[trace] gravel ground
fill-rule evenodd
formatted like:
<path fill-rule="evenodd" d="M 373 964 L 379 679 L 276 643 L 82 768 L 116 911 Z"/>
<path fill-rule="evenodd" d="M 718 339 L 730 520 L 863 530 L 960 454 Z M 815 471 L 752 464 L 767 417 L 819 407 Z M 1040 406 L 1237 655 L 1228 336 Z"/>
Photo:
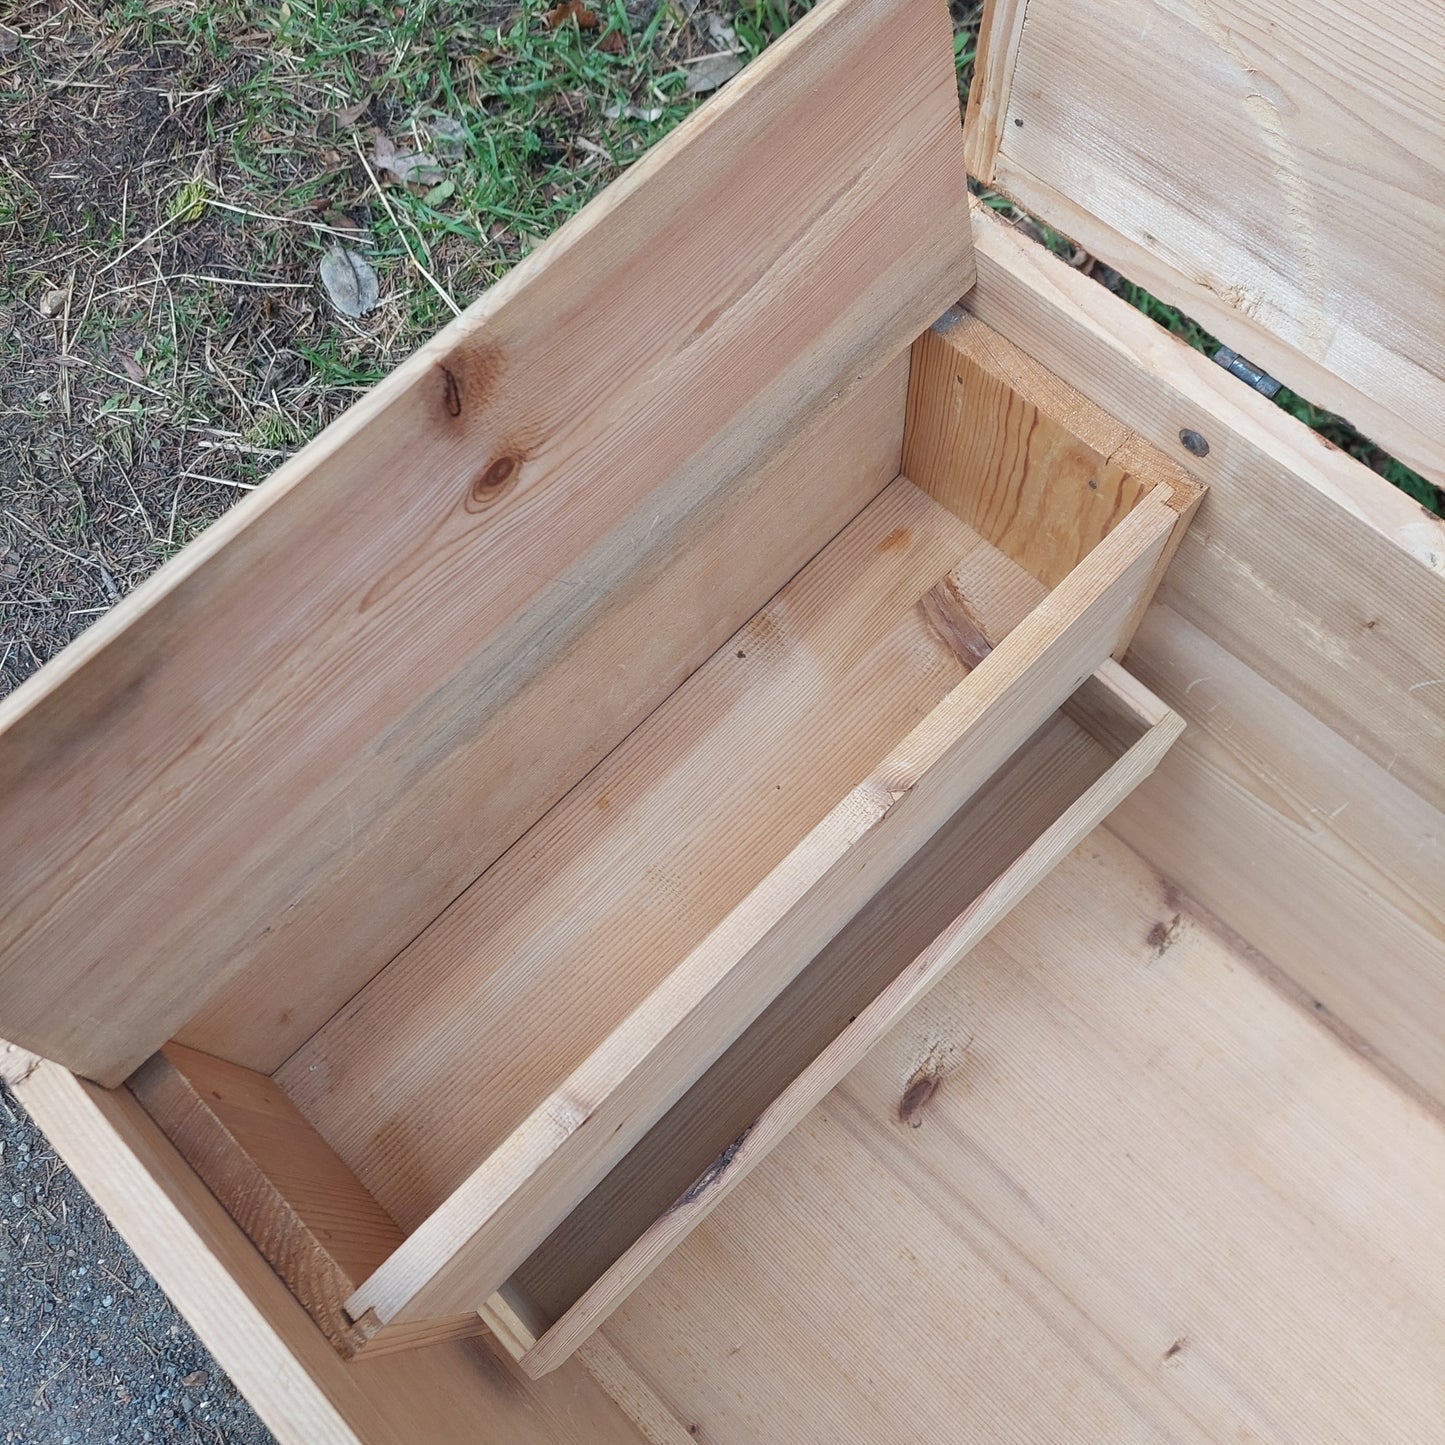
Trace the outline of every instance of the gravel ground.
<path fill-rule="evenodd" d="M 273 1438 L 6 1089 L 0 1085 L 0 1441 L 5 1445 L 134 1445 L 138 1442 L 217 1442 L 227 1445 L 269 1445 Z"/>

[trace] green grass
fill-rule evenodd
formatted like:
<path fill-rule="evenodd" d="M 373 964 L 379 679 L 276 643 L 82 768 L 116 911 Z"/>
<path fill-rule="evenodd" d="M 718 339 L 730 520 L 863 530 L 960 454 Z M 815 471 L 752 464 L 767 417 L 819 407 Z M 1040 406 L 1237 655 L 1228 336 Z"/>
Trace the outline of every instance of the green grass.
<path fill-rule="evenodd" d="M 682 12 L 664 4 L 642 28 L 633 29 L 621 0 L 596 5 L 597 27 L 583 30 L 571 19 L 552 29 L 541 6 L 525 6 L 499 25 L 468 18 L 476 11 L 435 0 L 405 5 L 336 5 L 320 0 L 294 0 L 274 13 L 271 42 L 241 93 L 244 121 L 231 132 L 231 157 L 255 208 L 291 217 L 308 212 L 325 221 L 361 216 L 372 244 L 368 256 L 400 302 L 395 331 L 374 367 L 361 364 L 354 348 L 342 348 L 326 363 L 314 343 L 307 353 L 335 379 L 370 377 L 449 318 L 450 307 L 420 275 L 423 266 L 458 305 L 464 306 L 680 121 L 698 101 L 687 92 L 689 49 Z M 423 183 L 386 186 L 383 201 L 357 157 L 371 154 L 378 133 L 402 150 L 425 153 L 438 163 Z M 741 59 L 755 55 L 808 7 L 801 3 L 750 3 L 732 19 Z M 227 28 L 212 16 L 205 44 L 223 48 Z M 309 242 L 318 256 L 330 238 L 318 231 Z"/>

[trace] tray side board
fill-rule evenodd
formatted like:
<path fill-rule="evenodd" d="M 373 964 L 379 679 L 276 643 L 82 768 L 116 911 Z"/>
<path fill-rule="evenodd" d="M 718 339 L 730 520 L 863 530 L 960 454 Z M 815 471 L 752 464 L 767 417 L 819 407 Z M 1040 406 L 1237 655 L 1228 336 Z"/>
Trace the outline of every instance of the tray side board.
<path fill-rule="evenodd" d="M 528 1295 L 551 1286 L 565 1307 L 549 1306 L 556 1323 L 517 1352 L 523 1370 L 535 1378 L 559 1366 L 680 1245 L 940 979 L 1152 770 L 1179 735 L 1183 723 L 1110 662 L 994 778 L 984 792 L 941 829 L 930 848 L 864 909 L 780 999 L 776 1024 L 766 1013 L 720 1062 L 716 1080 L 710 1076 L 645 1143 L 647 1167 L 588 1201 L 576 1226 L 569 1219 L 561 1248 L 531 1260 L 516 1278 Z M 630 1192 L 658 1200 L 657 1179 L 680 1183 L 673 1199 L 662 1195 L 656 1217 L 580 1295 L 574 1283 L 628 1235 Z M 670 1156 L 710 1130 L 718 1144 L 718 1157 L 699 1177 L 680 1181 Z M 912 941 L 918 955 L 899 967 Z M 569 1267 L 580 1254 L 583 1266 L 569 1277 Z M 971 900 L 954 917 L 959 898 Z M 811 1061 L 796 1070 L 799 1055 Z"/>
<path fill-rule="evenodd" d="M 1435 482 L 1445 483 L 1445 316 L 1445 105 L 1445 14 L 1434 0 L 1391 0 L 1363 7 L 1344 0 L 1292 0 L 1269 7 L 1246 0 L 1169 4 L 1132 0 L 991 0 L 969 110 L 969 170 L 1201 324 L 1311 401 L 1335 411 Z"/>
<path fill-rule="evenodd" d="M 1129 668 L 1187 721 L 1187 730 L 1151 783 L 1116 814 L 1111 826 L 1303 991 L 1312 1008 L 1421 1093 L 1445 1102 L 1445 896 L 1445 550 L 1445 524 L 1111 294 L 991 216 L 979 213 L 974 232 L 981 277 L 967 307 L 1165 452 L 1185 461 L 1181 429 L 1204 436 L 1210 451 L 1187 462 L 1211 487 L 1129 655 Z"/>
<path fill-rule="evenodd" d="M 185 1024 L 227 978 L 248 978 L 250 1030 L 233 1029 L 225 1052 L 236 1062 L 272 1067 L 417 933 L 858 508 L 854 497 L 800 507 L 769 469 L 853 395 L 974 279 L 946 9 L 934 0 L 835 0 L 795 29 L 270 481 L 0 706 L 0 894 L 0 1031 L 90 1077 L 113 1085 Z M 706 539 L 742 494 L 766 565 L 720 569 Z M 615 621 L 683 552 L 691 555 L 697 594 L 663 588 L 626 629 Z"/>

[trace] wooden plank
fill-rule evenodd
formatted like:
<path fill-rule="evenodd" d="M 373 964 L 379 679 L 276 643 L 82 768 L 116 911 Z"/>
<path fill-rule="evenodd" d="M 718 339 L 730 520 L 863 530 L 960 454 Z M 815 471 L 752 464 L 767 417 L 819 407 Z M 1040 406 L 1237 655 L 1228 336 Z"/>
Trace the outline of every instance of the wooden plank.
<path fill-rule="evenodd" d="M 1162 487 L 1139 504 L 1065 581 L 891 751 L 689 955 L 419 1227 L 347 1302 L 353 1316 L 374 1308 L 382 1323 L 438 1318 L 478 1306 L 822 946 L 902 867 L 1114 649 L 1135 612 L 1177 518 Z"/>
<path fill-rule="evenodd" d="M 1176 535 L 1182 536 L 1204 490 L 1184 470 L 1005 338 L 960 308 L 951 309 L 914 343 L 903 450 L 903 473 L 1046 585 L 1053 588 L 1156 486 L 1167 486 L 1180 519 Z"/>
<path fill-rule="evenodd" d="M 616 716 L 638 722 L 756 610 L 757 602 L 777 590 L 896 476 L 908 359 L 899 357 L 826 419 L 826 424 L 716 502 L 704 525 L 667 555 L 639 541 L 635 555 L 653 558 L 648 573 L 577 641 L 564 662 L 544 673 L 516 708 L 506 708 L 472 750 L 486 765 L 482 774 L 496 782 L 486 805 L 502 806 L 510 789 L 523 803 L 522 819 L 565 790 L 565 776 L 554 771 L 558 758 L 572 755 L 579 765 L 599 762 L 608 731 L 596 732 L 591 720 Z M 292 955 L 271 950 L 265 960 L 238 973 L 180 1033 L 181 1039 L 209 1052 L 234 1056 L 263 1071 L 274 1071 L 353 995 L 361 982 L 349 956 L 298 977 Z M 417 826 L 440 826 L 458 799 L 433 798 Z M 257 1008 L 257 997 L 279 997 L 281 1009 Z M 365 840 L 357 843 L 354 861 L 360 863 Z"/>
<path fill-rule="evenodd" d="M 1438 758 L 1445 741 L 1445 688 L 1427 684 L 1445 674 L 1445 524 L 1121 301 L 982 211 L 974 226 L 982 277 L 968 308 L 1165 452 L 1187 460 L 1212 490 L 1171 571 L 1164 591 L 1177 610 L 1436 805 L 1445 805 Z M 1210 444 L 1207 456 L 1190 458 L 1178 438 L 1181 430 L 1194 430 Z"/>
<path fill-rule="evenodd" d="M 1149 481 L 1110 467 L 1110 459 L 1128 437 L 1128 428 L 1093 406 L 993 330 L 957 309 L 951 309 L 914 343 L 903 451 L 903 473 L 1047 586 L 1055 586 L 1150 489 Z"/>
<path fill-rule="evenodd" d="M 351 1319 L 343 1302 L 402 1243 L 403 1233 L 269 1077 L 173 1043 L 151 1059 L 128 1082 L 132 1093 L 286 1283 L 334 1346 L 347 1358 L 479 1334 L 486 1328 L 475 1313 L 421 1327 L 375 1328 L 372 1321 Z"/>
<path fill-rule="evenodd" d="M 1437 896 L 1439 834 L 1430 820 L 1445 810 L 1445 689 L 1435 682 L 1445 676 L 1445 525 L 1095 284 L 989 217 L 979 217 L 975 232 L 982 277 L 969 306 L 1155 444 L 1184 456 L 1177 433 L 1192 429 L 1209 441 L 1209 454 L 1192 460 L 1212 490 L 1174 563 L 1160 595 L 1185 621 L 1244 668 L 1239 685 L 1193 664 L 1160 633 L 1131 659 L 1191 724 L 1184 755 L 1161 770 L 1148 800 L 1174 822 L 1172 839 L 1157 832 L 1160 863 L 1234 928 L 1418 1084 L 1440 1097 L 1441 1068 L 1426 1022 L 1441 970 L 1420 900 Z M 1272 922 L 1260 860 L 1279 858 L 1291 876 L 1313 880 L 1293 943 L 1278 909 Z M 1380 925 L 1391 941 L 1386 963 L 1358 909 L 1359 884 L 1327 884 L 1340 870 L 1382 882 Z M 1207 765 L 1214 796 L 1201 796 L 1204 775 L 1186 770 L 1207 737 L 1226 750 Z M 1279 716 L 1297 709 L 1277 741 L 1265 743 L 1244 717 Z M 1220 844 L 1207 859 L 1200 845 L 1189 865 L 1189 819 Z M 1414 900 L 1400 914 L 1385 874 L 1413 880 Z"/>
<path fill-rule="evenodd" d="M 1439 286 L 1439 235 L 1445 216 L 1445 111 L 1435 102 L 1445 65 L 1445 19 L 1432 0 L 1395 0 L 1363 10 L 1342 0 L 1293 0 L 1264 14 L 1249 0 L 1161 8 L 1144 0 L 1009 0 L 994 18 L 997 37 L 1015 47 L 1011 81 L 992 76 L 969 159 L 978 164 L 994 146 L 993 167 L 976 173 L 1316 403 L 1345 415 L 1381 445 L 1436 481 L 1445 483 L 1445 294 Z"/>
<path fill-rule="evenodd" d="M 977 46 L 974 73 L 969 89 L 965 125 L 965 157 L 969 174 L 987 180 L 992 177 L 1007 115 L 1020 39 L 1029 0 L 985 0 Z"/>
<path fill-rule="evenodd" d="M 1080 705 L 1103 713 L 1114 736 L 1132 720 L 1133 742 L 1116 761 L 1087 731 L 1060 715 L 1050 722 L 829 945 L 520 1270 L 513 1280 L 555 1322 L 520 1358 L 533 1378 L 557 1367 L 644 1281 L 874 1045 L 1036 882 L 1150 772 L 1183 725 L 1153 699 L 1146 719 L 1133 712 L 1138 690 L 1113 691 L 1116 666 L 1086 684 Z M 923 1098 L 932 1076 L 922 1075 L 916 1096 Z M 711 1146 L 716 1157 L 702 1171 L 697 1168 Z"/>
<path fill-rule="evenodd" d="M 627 1358 L 603 1334 L 596 1334 L 577 1353 L 589 1372 L 608 1393 L 634 1424 L 649 1445 L 693 1445 L 697 1438 L 696 1427 L 685 1427 L 672 1410 L 661 1400 Z"/>
<path fill-rule="evenodd" d="M 1104 830 L 1060 864 L 883 1042 L 607 1324 L 608 1340 L 714 1445 L 769 1445 L 848 1440 L 956 1440 L 1020 1441 L 1123 1442 L 1430 1440 L 1439 1430 L 1445 1312 L 1445 1129 L 1252 970 L 1249 961 L 1172 900 L 1165 882 Z M 900 1119 L 902 1100 L 923 1068 L 941 1077 L 926 1104 Z"/>
<path fill-rule="evenodd" d="M 855 392 L 973 279 L 946 9 L 935 0 L 830 0 L 317 441 L 0 707 L 0 888 L 8 902 L 0 943 L 0 1027 L 102 1082 L 117 1082 L 172 1036 L 229 977 L 252 974 L 256 1038 L 304 1026 L 297 1014 L 343 1001 L 428 922 L 707 653 L 686 612 L 657 618 L 662 639 L 606 632 L 609 615 L 707 529 L 730 494 Z M 782 528 L 790 545 L 768 544 L 770 566 L 794 565 L 820 542 L 812 507 L 774 506 L 766 489 L 751 516 L 754 538 Z M 708 612 L 755 611 L 780 579 L 763 568 L 753 597 L 706 594 Z M 699 543 L 696 587 L 721 574 L 708 546 Z M 596 697 L 594 666 L 628 684 Z"/>
<path fill-rule="evenodd" d="M 578 1438 L 604 1445 L 638 1445 L 630 1422 L 580 1366 L 523 1391 L 505 1368 L 476 1341 L 453 1341 L 398 1355 L 345 1363 L 275 1273 L 127 1090 L 102 1090 L 14 1046 L 0 1043 L 0 1072 L 54 1147 L 246 1397 L 281 1445 L 470 1445 L 491 1437 L 518 1445 L 572 1445 Z"/>
<path fill-rule="evenodd" d="M 1190 719 L 1189 733 L 1166 763 L 1154 787 L 1120 811 L 1111 826 L 1195 899 L 1272 960 L 1308 997 L 1324 1021 L 1344 1026 L 1373 1058 L 1440 1103 L 1445 1098 L 1445 816 L 1170 608 L 1156 607 L 1139 633 L 1130 664 Z"/>

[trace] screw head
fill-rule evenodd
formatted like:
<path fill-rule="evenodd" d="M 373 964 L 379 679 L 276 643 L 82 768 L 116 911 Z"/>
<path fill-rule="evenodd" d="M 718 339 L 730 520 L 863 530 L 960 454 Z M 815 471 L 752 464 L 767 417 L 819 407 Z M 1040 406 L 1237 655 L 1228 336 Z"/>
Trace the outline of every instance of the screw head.
<path fill-rule="evenodd" d="M 1179 441 L 1192 456 L 1203 457 L 1207 455 L 1210 449 L 1209 444 L 1203 435 L 1194 430 L 1185 428 L 1179 432 Z"/>

